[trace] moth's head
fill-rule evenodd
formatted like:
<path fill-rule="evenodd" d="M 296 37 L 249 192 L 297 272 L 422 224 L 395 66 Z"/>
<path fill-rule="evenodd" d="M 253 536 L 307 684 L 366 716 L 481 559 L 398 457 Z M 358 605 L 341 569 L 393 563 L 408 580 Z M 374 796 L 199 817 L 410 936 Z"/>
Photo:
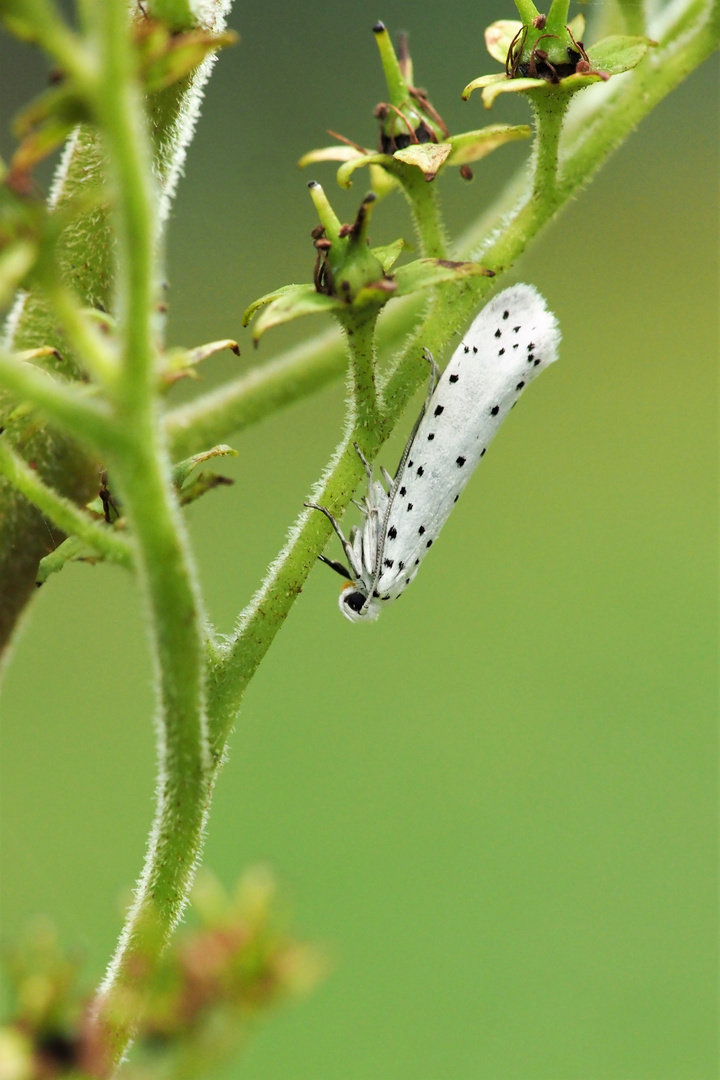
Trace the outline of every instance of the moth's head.
<path fill-rule="evenodd" d="M 342 590 L 339 597 L 339 607 L 343 615 L 352 622 L 376 621 L 380 613 L 381 607 L 377 600 L 369 598 L 366 592 L 353 583 L 348 583 Z"/>

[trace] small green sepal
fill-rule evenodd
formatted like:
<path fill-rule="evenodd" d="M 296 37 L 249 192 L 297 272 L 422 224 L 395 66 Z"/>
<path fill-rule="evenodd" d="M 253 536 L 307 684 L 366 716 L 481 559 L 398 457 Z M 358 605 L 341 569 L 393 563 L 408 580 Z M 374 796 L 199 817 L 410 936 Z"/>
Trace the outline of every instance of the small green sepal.
<path fill-rule="evenodd" d="M 240 351 L 238 343 L 233 339 L 224 339 L 202 345 L 189 350 L 180 348 L 168 350 L 164 355 L 160 378 L 161 389 L 165 390 L 183 378 L 198 378 L 196 369 L 198 365 L 213 355 L 227 349 L 239 357 Z"/>
<path fill-rule="evenodd" d="M 235 44 L 239 36 L 231 30 L 217 33 L 201 28 L 197 28 L 184 32 L 174 32 L 168 24 L 160 19 L 146 18 L 135 23 L 134 30 L 141 79 L 148 94 L 160 92 L 190 74 L 210 53 Z"/>
<path fill-rule="evenodd" d="M 185 506 L 195 501 L 207 492 L 218 486 L 224 485 L 228 486 L 234 483 L 232 479 L 213 472 L 206 472 L 202 471 L 189 480 L 191 475 L 198 465 L 217 457 L 237 456 L 237 451 L 228 445 L 220 444 L 206 451 L 197 454 L 174 465 L 172 473 L 172 480 L 178 496 L 178 500 L 181 506 Z"/>

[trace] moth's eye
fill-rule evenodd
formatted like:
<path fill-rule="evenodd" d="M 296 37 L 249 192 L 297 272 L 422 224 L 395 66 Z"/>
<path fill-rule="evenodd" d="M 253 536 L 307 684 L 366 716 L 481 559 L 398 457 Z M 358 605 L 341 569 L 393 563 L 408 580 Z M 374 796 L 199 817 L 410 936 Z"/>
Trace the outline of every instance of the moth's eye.
<path fill-rule="evenodd" d="M 347 590 L 342 597 L 343 604 L 348 607 L 354 612 L 359 613 L 368 599 L 362 592 Z"/>

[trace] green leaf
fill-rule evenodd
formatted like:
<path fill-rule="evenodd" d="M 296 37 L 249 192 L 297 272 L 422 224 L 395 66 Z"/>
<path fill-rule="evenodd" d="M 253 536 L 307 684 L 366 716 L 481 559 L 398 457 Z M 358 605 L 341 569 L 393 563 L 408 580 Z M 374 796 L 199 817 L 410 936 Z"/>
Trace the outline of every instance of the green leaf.
<path fill-rule="evenodd" d="M 278 298 L 271 301 L 258 318 L 253 329 L 253 340 L 256 344 L 262 335 L 270 328 L 307 315 L 330 312 L 343 309 L 346 305 L 332 297 L 316 292 L 313 284 L 304 286 L 288 286 Z M 257 309 L 258 303 L 252 306 Z M 294 290 L 291 294 L 288 290 Z"/>
<path fill-rule="evenodd" d="M 401 296 L 449 282 L 460 280 L 479 275 L 494 276 L 493 272 L 474 262 L 457 262 L 441 259 L 421 259 L 400 268 L 394 273 L 394 280 L 397 285 L 396 295 Z"/>
<path fill-rule="evenodd" d="M 30 240 L 19 239 L 13 243 L 0 253 L 0 309 L 12 301 L 16 291 L 35 264 L 38 252 L 38 246 Z"/>
<path fill-rule="evenodd" d="M 167 27 L 158 22 L 152 23 L 145 22 L 137 25 L 145 31 L 145 36 L 140 38 L 140 46 L 142 57 L 143 79 L 148 93 L 155 93 L 165 89 L 192 72 L 210 53 L 233 44 L 237 41 L 237 36 L 232 30 L 218 34 L 202 29 L 196 29 L 182 34 L 172 35 Z"/>
<path fill-rule="evenodd" d="M 586 21 L 584 15 L 578 14 L 568 23 L 568 28 L 576 42 L 582 42 L 585 30 L 585 25 Z"/>
<path fill-rule="evenodd" d="M 400 238 L 391 243 L 383 246 L 373 248 L 372 252 L 381 264 L 384 272 L 387 273 L 392 267 L 403 250 L 409 247 L 404 239 Z"/>
<path fill-rule="evenodd" d="M 496 83 L 506 81 L 507 77 L 504 73 L 498 73 L 480 77 L 472 81 L 466 85 L 462 92 L 462 100 L 467 100 L 475 89 L 483 88 Z"/>
<path fill-rule="evenodd" d="M 281 297 L 289 297 L 295 295 L 300 297 L 306 294 L 315 292 L 313 284 L 292 284 L 286 286 L 280 287 L 265 295 L 253 302 L 244 312 L 241 321 L 243 326 L 246 327 L 258 309 L 271 303 Z"/>
<path fill-rule="evenodd" d="M 502 81 L 488 85 L 483 89 L 482 98 L 486 109 L 491 108 L 496 98 L 503 93 L 514 93 L 524 91 L 545 90 L 552 85 L 542 79 L 520 78 L 506 80 L 504 76 Z"/>
<path fill-rule="evenodd" d="M 418 167 L 424 174 L 428 180 L 432 180 L 450 155 L 452 147 L 448 141 L 439 143 L 432 143 L 412 144 L 405 148 L 395 151 L 393 156 L 394 160 L 403 162 L 405 164 Z"/>
<path fill-rule="evenodd" d="M 338 169 L 337 176 L 338 185 L 344 188 L 349 189 L 352 185 L 351 175 L 358 168 L 368 165 L 376 164 L 390 170 L 394 163 L 394 158 L 390 155 L 378 153 L 373 154 L 357 155 L 347 161 Z"/>
<path fill-rule="evenodd" d="M 234 339 L 224 339 L 205 344 L 188 350 L 180 348 L 170 350 L 165 354 L 164 363 L 160 376 L 161 388 L 167 388 L 179 380 L 186 377 L 197 377 L 194 368 L 214 354 L 228 349 L 239 357 L 240 351 L 238 344 Z"/>
<path fill-rule="evenodd" d="M 500 124 L 488 126 L 478 130 L 451 137 L 449 141 L 452 147 L 452 152 L 447 161 L 448 165 L 458 166 L 478 160 L 490 153 L 498 147 L 507 142 L 528 138 L 531 133 L 531 128 L 527 125 L 505 125 Z"/>
<path fill-rule="evenodd" d="M 11 175 L 28 173 L 38 163 L 60 146 L 79 123 L 91 119 L 86 102 L 82 100 L 70 83 L 64 83 L 46 91 L 25 107 L 15 119 L 13 127 L 15 133 L 21 141 L 13 156 L 11 164 Z"/>
<path fill-rule="evenodd" d="M 485 29 L 485 41 L 486 47 L 491 56 L 500 63 L 505 65 L 508 52 L 514 39 L 521 30 L 523 25 L 519 20 L 498 20 Z"/>
<path fill-rule="evenodd" d="M 175 464 L 172 470 L 172 481 L 176 488 L 180 488 L 185 482 L 193 470 L 199 465 L 216 457 L 237 456 L 237 451 L 233 448 L 226 444 L 219 444 L 210 449 L 194 455 Z"/>
<path fill-rule="evenodd" d="M 35 580 L 36 586 L 41 586 L 53 574 L 63 569 L 68 561 L 86 561 L 92 563 L 103 561 L 103 557 L 77 537 L 69 537 L 50 553 L 40 560 Z"/>
<path fill-rule="evenodd" d="M 344 144 L 339 144 L 310 151 L 303 155 L 297 162 L 299 168 L 304 168 L 311 164 L 320 163 L 331 161 L 348 162 L 359 156 L 369 155 L 370 152 Z"/>
<path fill-rule="evenodd" d="M 602 39 L 587 50 L 592 68 L 614 75 L 630 70 L 636 66 L 644 56 L 652 43 L 648 38 L 616 35 Z"/>

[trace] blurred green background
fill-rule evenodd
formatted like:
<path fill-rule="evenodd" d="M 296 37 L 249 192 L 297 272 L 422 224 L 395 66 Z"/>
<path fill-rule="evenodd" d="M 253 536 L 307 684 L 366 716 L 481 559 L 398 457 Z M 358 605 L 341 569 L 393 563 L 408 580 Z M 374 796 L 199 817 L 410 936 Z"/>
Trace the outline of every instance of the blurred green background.
<path fill-rule="evenodd" d="M 229 886 L 249 863 L 268 862 L 280 877 L 301 934 L 326 944 L 336 969 L 308 1001 L 286 1008 L 264 1025 L 229 1078 L 312 1080 L 715 1080 L 716 1063 L 716 493 L 717 213 L 714 62 L 698 72 L 653 114 L 507 279 L 532 281 L 547 298 L 563 329 L 562 357 L 510 417 L 412 590 L 374 626 L 351 626 L 336 611 L 336 578 L 318 566 L 247 695 L 210 820 L 205 861 Z M 331 165 L 301 175 L 294 162 L 308 148 L 327 144 L 326 127 L 373 146 L 372 106 L 386 95 L 370 27 L 377 18 L 410 31 L 416 75 L 453 130 L 527 118 L 525 102 L 501 100 L 491 115 L 458 97 L 465 82 L 496 67 L 482 48 L 482 27 L 513 10 L 484 3 L 281 4 L 239 4 L 230 21 L 243 40 L 218 60 L 173 212 L 169 242 L 170 340 L 189 345 L 229 335 L 240 338 L 244 356 L 218 359 L 203 385 L 266 361 L 280 346 L 324 327 L 309 321 L 252 349 L 239 317 L 247 302 L 279 283 L 310 280 L 314 217 L 305 184 L 313 176 L 325 184 L 341 216 L 349 220 L 364 190 L 362 176 L 349 196 L 336 190 Z M 36 911 L 50 914 L 99 975 L 114 945 L 128 888 L 138 875 L 153 803 L 152 696 L 142 617 L 134 584 L 116 568 L 74 566 L 42 588 L 24 624 L 6 675 L 2 704 L 2 920 L 9 937 Z M 260 580 L 342 429 L 343 387 L 338 385 L 235 438 L 234 487 L 212 493 L 187 512 L 211 615 L 225 631 Z M 440 181 L 452 230 L 472 218 L 528 154 L 517 144 L 478 164 L 473 185 L 449 173 Z M 38 56 L 4 37 L 0 62 L 3 122 L 45 82 Z M 411 233 L 397 199 L 375 212 L 373 240 Z M 381 460 L 393 469 L 415 410 Z"/>

